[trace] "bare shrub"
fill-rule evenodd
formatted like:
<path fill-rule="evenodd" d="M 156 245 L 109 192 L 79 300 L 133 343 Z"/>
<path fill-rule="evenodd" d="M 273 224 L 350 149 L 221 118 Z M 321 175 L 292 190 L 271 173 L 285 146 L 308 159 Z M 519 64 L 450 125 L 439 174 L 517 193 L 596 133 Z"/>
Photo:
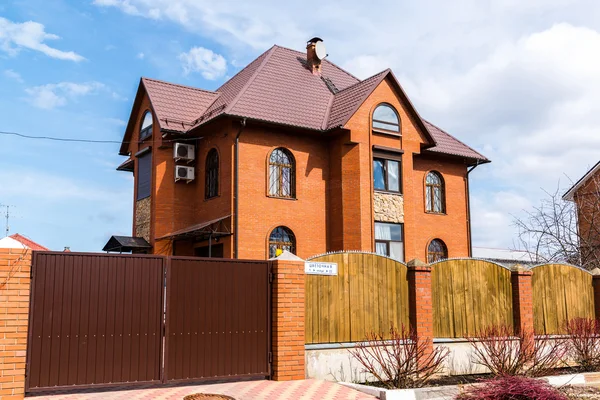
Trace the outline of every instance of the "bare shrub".
<path fill-rule="evenodd" d="M 546 336 L 533 337 L 533 335 L 513 335 L 513 328 L 503 325 L 485 328 L 479 335 L 467 338 L 472 347 L 472 362 L 487 368 L 494 375 L 500 376 L 505 375 L 523 375 L 531 377 L 539 377 L 547 374 L 552 370 L 562 365 L 566 350 L 563 339 Z"/>
<path fill-rule="evenodd" d="M 568 400 L 566 396 L 542 380 L 516 376 L 503 376 L 485 382 L 481 385 L 470 387 L 464 392 L 456 396 L 455 400 L 529 400 L 533 399 L 540 400 Z"/>
<path fill-rule="evenodd" d="M 414 388 L 423 387 L 430 378 L 442 370 L 444 362 L 448 356 L 449 352 L 448 348 L 438 347 L 431 351 L 426 341 L 418 338 L 414 330 L 409 330 L 402 326 L 400 328 L 390 327 L 390 339 L 385 339 L 383 334 L 371 332 L 367 333 L 365 341 L 359 344 L 349 352 L 364 367 L 364 371 L 370 374 L 380 383 L 387 388 L 391 389 L 400 388 Z"/>
<path fill-rule="evenodd" d="M 567 354 L 568 358 L 579 365 L 582 370 L 586 372 L 596 371 L 600 370 L 600 322 L 594 319 L 584 318 L 575 318 L 567 322 L 566 327 L 568 336 L 566 340 Z"/>

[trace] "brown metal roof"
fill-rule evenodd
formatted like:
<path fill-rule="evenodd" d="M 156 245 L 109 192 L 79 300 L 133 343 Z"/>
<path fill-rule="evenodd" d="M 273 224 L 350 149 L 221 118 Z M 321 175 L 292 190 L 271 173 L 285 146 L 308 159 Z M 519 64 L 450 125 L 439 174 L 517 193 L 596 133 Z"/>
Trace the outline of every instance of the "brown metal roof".
<path fill-rule="evenodd" d="M 221 115 L 225 115 L 325 132 L 344 126 L 368 96 L 384 79 L 389 78 L 406 101 L 417 122 L 431 146 L 427 151 L 452 155 L 485 162 L 489 160 L 457 139 L 421 118 L 389 69 L 362 81 L 327 60 L 322 62 L 322 76 L 313 75 L 306 66 L 306 57 L 304 53 L 275 45 L 253 61 L 214 92 L 169 83 L 142 77 L 142 84 L 149 96 L 153 108 L 163 130 L 186 133 Z"/>
<path fill-rule="evenodd" d="M 157 240 L 181 238 L 188 237 L 192 237 L 200 235 L 206 235 L 213 234 L 215 237 L 227 235 L 231 234 L 227 226 L 222 225 L 232 215 L 227 215 L 216 219 L 189 226 L 189 227 L 175 231 L 161 237 L 157 238 Z"/>

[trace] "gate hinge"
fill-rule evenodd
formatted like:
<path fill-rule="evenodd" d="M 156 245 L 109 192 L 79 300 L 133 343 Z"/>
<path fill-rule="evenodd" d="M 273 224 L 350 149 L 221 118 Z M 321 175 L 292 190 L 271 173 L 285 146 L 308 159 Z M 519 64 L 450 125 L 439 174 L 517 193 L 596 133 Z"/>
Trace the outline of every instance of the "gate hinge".
<path fill-rule="evenodd" d="M 271 272 L 269 272 L 269 283 L 272 283 L 274 278 L 273 273 Z"/>
<path fill-rule="evenodd" d="M 272 352 L 269 352 L 268 355 L 268 362 L 271 363 L 272 363 Z"/>

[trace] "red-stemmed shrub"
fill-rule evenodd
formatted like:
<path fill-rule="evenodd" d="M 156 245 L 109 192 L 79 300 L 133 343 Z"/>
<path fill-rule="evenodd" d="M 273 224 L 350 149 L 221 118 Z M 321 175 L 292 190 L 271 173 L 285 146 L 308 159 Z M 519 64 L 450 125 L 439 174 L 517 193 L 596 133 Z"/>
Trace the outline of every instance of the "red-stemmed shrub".
<path fill-rule="evenodd" d="M 512 328 L 504 325 L 499 325 L 487 328 L 481 331 L 479 335 L 467 338 L 472 347 L 472 362 L 486 368 L 494 375 L 500 376 L 507 375 L 521 375 L 536 377 L 545 375 L 563 364 L 566 350 L 563 344 L 564 339 L 546 336 L 533 337 L 533 335 L 514 334 Z"/>
<path fill-rule="evenodd" d="M 389 332 L 389 338 L 385 338 L 384 334 L 371 332 L 367 334 L 364 342 L 358 343 L 354 349 L 350 350 L 351 355 L 363 366 L 365 372 L 370 374 L 381 384 L 389 389 L 402 388 L 416 388 L 424 386 L 433 375 L 441 372 L 444 362 L 448 356 L 449 350 L 443 347 L 437 347 L 431 351 L 426 341 L 418 338 L 414 330 L 407 330 L 403 325 L 399 330 L 392 326 Z"/>
<path fill-rule="evenodd" d="M 469 387 L 462 393 L 456 396 L 455 399 L 460 400 L 568 400 L 566 396 L 542 380 L 519 376 L 510 376 L 506 375 L 488 381 L 484 381 L 482 384 Z"/>
<path fill-rule="evenodd" d="M 586 318 L 575 318 L 567 322 L 566 327 L 568 336 L 566 340 L 567 354 L 569 360 L 578 364 L 583 371 L 588 372 L 600 370 L 600 324 L 597 320 Z"/>

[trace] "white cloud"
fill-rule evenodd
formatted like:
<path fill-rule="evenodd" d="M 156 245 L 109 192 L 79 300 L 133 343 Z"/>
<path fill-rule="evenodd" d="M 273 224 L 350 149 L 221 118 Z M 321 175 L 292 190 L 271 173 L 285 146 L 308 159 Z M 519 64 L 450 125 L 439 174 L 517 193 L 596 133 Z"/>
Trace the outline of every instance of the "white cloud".
<path fill-rule="evenodd" d="M 55 84 L 49 84 L 36 86 L 25 90 L 30 96 L 29 101 L 35 106 L 44 109 L 52 109 L 66 104 L 68 100 L 74 99 L 83 96 L 96 93 L 107 89 L 104 84 L 97 82 L 76 83 L 70 82 L 62 82 Z"/>
<path fill-rule="evenodd" d="M 4 71 L 4 75 L 7 77 L 20 83 L 24 82 L 24 81 L 21 75 L 17 72 L 11 69 L 8 69 Z"/>
<path fill-rule="evenodd" d="M 84 57 L 72 51 L 64 51 L 51 47 L 44 43 L 46 41 L 59 39 L 60 37 L 54 34 L 46 33 L 44 25 L 36 22 L 30 21 L 22 23 L 16 23 L 0 17 L 0 48 L 10 55 L 15 55 L 22 49 L 28 49 L 40 52 L 50 57 L 58 59 L 74 61 L 78 62 L 84 60 Z"/>
<path fill-rule="evenodd" d="M 227 64 L 224 57 L 215 53 L 211 50 L 201 47 L 192 47 L 188 53 L 182 53 L 179 55 L 185 74 L 189 74 L 191 72 L 199 72 L 205 79 L 214 80 L 223 76 L 227 69 Z"/>
<path fill-rule="evenodd" d="M 142 52 L 141 52 L 137 54 L 137 58 L 139 59 L 143 59 L 145 58 L 145 54 Z"/>

